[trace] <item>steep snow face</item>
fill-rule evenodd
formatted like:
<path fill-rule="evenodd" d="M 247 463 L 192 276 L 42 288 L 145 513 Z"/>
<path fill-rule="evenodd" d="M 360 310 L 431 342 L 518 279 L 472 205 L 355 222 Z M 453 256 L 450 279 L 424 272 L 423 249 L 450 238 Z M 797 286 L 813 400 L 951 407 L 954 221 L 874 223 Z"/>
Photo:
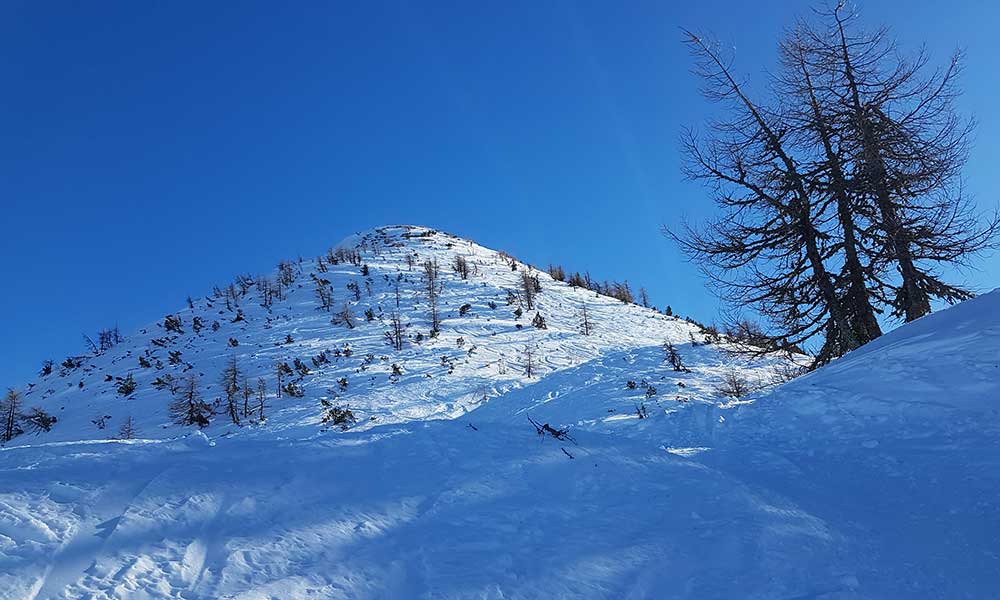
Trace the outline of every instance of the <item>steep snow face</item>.
<path fill-rule="evenodd" d="M 418 227 L 400 226 L 375 229 L 348 237 L 324 258 L 294 261 L 268 278 L 245 279 L 230 298 L 225 291 L 192 300 L 190 306 L 152 324 L 99 355 L 82 356 L 77 367 L 55 366 L 53 373 L 38 378 L 23 395 L 25 407 L 40 406 L 59 419 L 49 433 L 17 437 L 11 445 L 113 437 L 129 416 L 143 439 L 183 436 L 185 429 L 172 423 L 167 411 L 172 394 L 163 382 L 195 376 L 202 399 L 212 403 L 224 397 L 222 371 L 234 360 L 238 371 L 240 428 L 221 409 L 206 433 L 224 435 L 260 428 L 258 379 L 264 379 L 266 434 L 298 435 L 289 429 L 316 432 L 326 403 L 349 406 L 361 428 L 433 418 L 454 418 L 508 391 L 546 379 L 551 374 L 606 359 L 609 352 L 638 351 L 646 356 L 634 375 L 618 368 L 612 387 L 623 387 L 627 379 L 641 380 L 643 370 L 662 363 L 661 344 L 668 340 L 679 347 L 692 372 L 657 387 L 657 398 L 675 402 L 677 382 L 687 382 L 681 399 L 711 400 L 719 377 L 730 364 L 749 368 L 752 381 L 771 382 L 776 359 L 749 362 L 728 357 L 717 347 L 692 349 L 691 342 L 703 338 L 699 328 L 685 321 L 562 283 L 501 253 L 449 235 Z M 431 338 L 430 308 L 422 273 L 427 260 L 440 266 L 440 334 Z M 281 384 L 293 382 L 303 397 L 278 396 L 277 364 L 291 367 Z M 402 323 L 402 349 L 394 350 L 387 338 L 394 312 Z M 521 288 L 524 273 L 537 277 L 540 288 L 530 306 Z M 633 410 L 631 399 L 619 390 L 620 409 Z M 457 257 L 466 261 L 468 272 L 464 277 L 454 269 Z M 129 376 L 135 383 L 134 391 L 121 394 L 122 384 Z M 532 325 L 537 314 L 544 318 L 545 330 Z M 582 332 L 583 311 L 589 324 L 589 336 Z M 328 301 L 317 296 L 319 287 L 328 290 Z M 243 390 L 249 395 L 245 416 Z"/>

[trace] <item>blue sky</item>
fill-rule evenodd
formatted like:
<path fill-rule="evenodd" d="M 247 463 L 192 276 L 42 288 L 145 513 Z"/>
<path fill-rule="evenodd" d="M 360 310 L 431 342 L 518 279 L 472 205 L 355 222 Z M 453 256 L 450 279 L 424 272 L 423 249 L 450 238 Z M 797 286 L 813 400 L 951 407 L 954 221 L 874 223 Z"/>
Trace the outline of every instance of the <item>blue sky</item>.
<path fill-rule="evenodd" d="M 0 357 L 0 386 L 23 384 L 46 357 L 60 360 L 83 349 L 81 335 L 118 322 L 127 333 L 182 306 L 187 295 L 201 295 L 240 272 L 268 272 L 280 258 L 317 255 L 353 231 L 390 223 L 419 223 L 443 229 L 542 265 L 552 262 L 647 287 L 654 302 L 708 321 L 718 308 L 695 269 L 659 233 L 660 226 L 710 213 L 706 192 L 682 179 L 676 142 L 681 125 L 700 123 L 712 110 L 699 95 L 677 27 L 712 31 L 735 50 L 739 69 L 758 81 L 774 61 L 776 36 L 807 4 L 792 2 L 700 2 L 440 2 L 384 3 L 4 2 L 0 8 L 0 79 L 0 196 L 4 226 L 0 241 Z M 900 3 L 885 0 L 862 3 L 867 23 L 889 23 L 910 48 L 924 42 L 940 60 L 959 45 L 968 52 L 961 107 L 981 123 L 967 172 L 968 188 L 986 209 L 996 205 L 993 182 L 1000 125 L 996 112 L 999 9 L 991 3 L 949 2 L 946 12 L 929 0 Z M 960 278 L 983 291 L 1000 285 L 1000 260 L 992 258 Z"/>

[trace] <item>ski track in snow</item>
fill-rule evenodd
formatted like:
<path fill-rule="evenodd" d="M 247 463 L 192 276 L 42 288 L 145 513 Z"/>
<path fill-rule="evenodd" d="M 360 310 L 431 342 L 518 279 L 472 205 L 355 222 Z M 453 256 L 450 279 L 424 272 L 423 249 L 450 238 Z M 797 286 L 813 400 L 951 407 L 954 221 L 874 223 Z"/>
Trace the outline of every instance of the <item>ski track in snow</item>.
<path fill-rule="evenodd" d="M 186 333 L 168 335 L 157 322 L 104 354 L 38 379 L 24 399 L 60 417 L 50 434 L 21 437 L 0 451 L 0 599 L 89 598 L 269 599 L 274 598 L 753 598 L 758 599 L 987 598 L 1000 588 L 1000 455 L 996 398 L 1000 389 L 1000 293 L 993 293 L 911 323 L 822 370 L 738 403 L 719 398 L 716 388 L 724 372 L 736 366 L 753 384 L 769 384 L 785 358 L 744 359 L 725 352 L 726 345 L 691 345 L 702 336 L 694 325 L 541 277 L 538 307 L 549 328 L 532 328 L 533 310 L 516 320 L 506 298 L 520 277 L 498 254 L 470 242 L 416 228 L 395 227 L 356 235 L 340 245 L 361 248 L 370 271 L 370 295 L 357 266 L 342 263 L 322 272 L 308 260 L 284 299 L 266 310 L 251 290 L 238 304 L 246 319 L 236 323 L 222 300 L 201 298 L 180 314 Z M 219 396 L 219 371 L 233 354 L 252 381 L 264 375 L 273 389 L 273 364 L 300 357 L 312 371 L 300 378 L 305 398 L 269 398 L 267 424 L 226 425 L 221 415 L 203 432 L 169 424 L 166 393 L 150 386 L 155 376 L 199 372 L 206 400 Z M 437 257 L 444 278 L 442 335 L 417 343 L 413 336 L 430 328 L 419 289 L 419 263 Z M 330 280 L 338 305 L 349 301 L 357 327 L 332 324 L 313 296 L 312 274 Z M 407 347 L 395 353 L 384 343 L 385 319 L 396 303 L 392 285 L 401 274 L 400 312 L 409 325 Z M 351 406 L 360 422 L 343 432 L 320 425 L 320 399 Z M 691 372 L 673 372 L 663 365 L 662 341 L 676 344 Z M 141 440 L 109 441 L 125 415 L 134 416 Z M 572 441 L 537 435 L 528 418 L 570 431 Z M 131 371 L 139 386 L 130 399 L 116 394 L 114 378 Z M 465 282 L 449 268 L 456 253 L 466 257 L 477 271 Z M 580 335 L 577 312 L 585 304 L 595 325 L 593 336 Z M 526 377 L 523 346 L 536 348 L 536 375 Z M 193 315 L 221 327 L 191 331 Z M 330 364 L 313 365 L 309 358 L 329 350 Z M 182 365 L 168 364 L 167 351 L 181 350 Z M 356 281 L 363 297 L 356 302 L 345 287 Z M 420 254 L 411 272 L 405 260 L 408 251 Z M 163 368 L 137 366 L 141 354 Z M 400 364 L 402 376 L 390 377 L 392 363 Z M 92 422 L 107 415 L 105 430 Z M 332 355 L 350 346 L 351 356 Z"/>

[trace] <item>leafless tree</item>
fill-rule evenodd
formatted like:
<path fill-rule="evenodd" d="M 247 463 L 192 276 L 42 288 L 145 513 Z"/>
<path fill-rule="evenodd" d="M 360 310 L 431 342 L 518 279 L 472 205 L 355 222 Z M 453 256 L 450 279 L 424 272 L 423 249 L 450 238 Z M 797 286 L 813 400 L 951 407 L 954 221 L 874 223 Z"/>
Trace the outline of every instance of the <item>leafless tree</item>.
<path fill-rule="evenodd" d="M 353 295 L 355 302 L 360 301 L 361 295 L 360 287 L 355 280 L 347 283 L 346 287 Z"/>
<path fill-rule="evenodd" d="M 959 117 L 954 107 L 961 56 L 955 55 L 943 68 L 930 72 L 927 54 L 905 55 L 886 29 L 863 30 L 843 1 L 822 9 L 787 31 L 780 43 L 781 66 L 770 81 L 776 99 L 765 105 L 752 99 L 717 47 L 687 32 L 708 97 L 729 107 L 729 117 L 713 123 L 708 138 L 687 132 L 688 176 L 709 183 L 724 214 L 707 225 L 675 236 L 691 257 L 699 261 L 720 294 L 733 305 L 753 307 L 765 317 L 773 346 L 791 348 L 813 339 L 821 340 L 814 367 L 881 336 L 878 314 L 886 312 L 910 321 L 930 312 L 933 298 L 952 302 L 972 296 L 970 291 L 944 281 L 938 269 L 949 266 L 967 266 L 978 253 L 996 246 L 998 215 L 982 218 L 962 191 L 961 171 L 967 158 L 972 122 Z"/>
<path fill-rule="evenodd" d="M 338 315 L 337 319 L 340 323 L 344 325 L 350 329 L 354 328 L 353 316 L 348 302 L 344 302 L 343 306 L 341 310 Z"/>
<path fill-rule="evenodd" d="M 93 340 L 90 336 L 85 333 L 82 335 L 85 345 L 90 352 L 95 355 L 100 354 L 101 351 L 98 345 Z"/>
<path fill-rule="evenodd" d="M 321 309 L 329 312 L 332 308 L 334 302 L 333 291 L 326 280 L 317 280 L 316 284 L 315 293 Z"/>
<path fill-rule="evenodd" d="M 582 306 L 580 312 L 580 330 L 583 335 L 588 336 L 592 334 L 593 330 L 593 326 L 586 306 Z"/>
<path fill-rule="evenodd" d="M 224 296 L 227 310 L 233 311 L 232 310 L 239 305 L 238 298 L 239 300 L 239 294 L 234 284 L 230 283 L 224 290 Z"/>
<path fill-rule="evenodd" d="M 285 375 L 287 364 L 279 361 L 275 366 L 275 373 L 277 381 L 277 387 L 276 396 L 279 400 L 282 396 L 282 386 L 283 376 Z M 290 372 L 290 369 L 287 370 Z"/>
<path fill-rule="evenodd" d="M 564 269 L 562 266 L 550 264 L 548 268 L 548 273 L 553 280 L 560 281 L 566 281 L 566 274 Z"/>
<path fill-rule="evenodd" d="M 390 327 L 389 331 L 385 332 L 385 336 L 394 350 L 399 351 L 403 349 L 404 335 L 404 329 L 398 312 L 393 311 L 390 316 L 390 320 L 389 321 Z"/>
<path fill-rule="evenodd" d="M 36 435 L 41 433 L 50 431 L 53 425 L 57 422 L 57 418 L 51 415 L 39 407 L 32 407 L 28 412 L 20 416 L 20 420 L 28 430 Z"/>
<path fill-rule="evenodd" d="M 525 268 L 521 273 L 520 284 L 520 290 L 527 310 L 534 310 L 535 302 L 534 302 L 536 294 L 541 290 L 541 287 L 537 275 L 532 275 L 529 269 Z"/>
<path fill-rule="evenodd" d="M 681 372 L 689 371 L 683 364 L 681 355 L 670 341 L 666 341 L 663 345 L 665 359 L 671 366 L 674 371 Z"/>
<path fill-rule="evenodd" d="M 174 422 L 181 425 L 196 425 L 200 427 L 206 427 L 209 423 L 209 418 L 213 413 L 211 407 L 201 399 L 198 387 L 198 378 L 193 374 L 188 376 L 182 381 L 174 398 L 169 407 L 169 414 Z"/>
<path fill-rule="evenodd" d="M 245 419 L 251 417 L 252 413 L 250 406 L 250 400 L 254 394 L 254 390 L 250 382 L 249 378 L 244 375 L 242 388 L 243 404 L 243 411 L 242 415 Z"/>
<path fill-rule="evenodd" d="M 18 426 L 18 419 L 21 402 L 21 397 L 19 392 L 12 388 L 7 391 L 4 401 L 0 409 L 2 409 L 3 429 L 2 436 L 0 436 L 0 442 L 6 443 L 21 433 L 21 429 Z"/>
<path fill-rule="evenodd" d="M 762 327 L 756 322 L 745 318 L 735 318 L 727 321 L 723 327 L 723 334 L 732 342 L 753 347 L 750 354 L 763 354 L 776 351 L 780 349 L 776 341 L 764 331 Z"/>
<path fill-rule="evenodd" d="M 969 139 L 974 123 L 959 117 L 953 104 L 960 91 L 956 85 L 962 57 L 956 52 L 944 68 L 927 73 L 929 59 L 924 50 L 909 58 L 901 52 L 886 27 L 867 32 L 855 24 L 858 16 L 841 3 L 820 12 L 819 27 L 804 21 L 783 45 L 786 62 L 797 62 L 801 72 L 813 71 L 816 75 L 821 117 L 836 134 L 851 172 L 858 212 L 873 225 L 873 236 L 881 253 L 872 257 L 874 265 L 895 264 L 898 281 L 878 280 L 872 291 L 892 307 L 894 314 L 910 321 L 930 312 L 931 297 L 953 302 L 973 296 L 969 291 L 944 282 L 934 270 L 934 265 L 967 264 L 970 257 L 996 244 L 997 216 L 982 221 L 962 192 L 961 172 L 967 160 Z"/>
<path fill-rule="evenodd" d="M 460 275 L 463 280 L 467 280 L 470 273 L 469 264 L 465 257 L 458 255 L 454 257 L 453 270 Z"/>
<path fill-rule="evenodd" d="M 128 415 L 125 421 L 124 421 L 119 429 L 118 435 L 119 439 L 126 440 L 134 439 L 138 432 L 132 415 Z"/>
<path fill-rule="evenodd" d="M 783 328 L 783 339 L 799 342 L 823 333 L 836 339 L 839 354 L 860 346 L 838 293 L 834 275 L 828 270 L 824 259 L 831 251 L 815 221 L 819 203 L 792 152 L 788 131 L 792 128 L 782 120 L 782 114 L 763 108 L 748 96 L 721 55 L 699 36 L 686 31 L 687 42 L 697 61 L 697 71 L 705 83 L 703 93 L 710 99 L 727 105 L 731 118 L 713 123 L 711 138 L 703 141 L 691 130 L 685 137 L 686 172 L 690 178 L 706 182 L 714 190 L 716 202 L 726 213 L 702 229 L 687 227 L 683 233 L 669 232 L 691 258 L 697 260 L 722 297 L 735 305 L 752 306 Z"/>
<path fill-rule="evenodd" d="M 624 303 L 629 304 L 634 303 L 634 297 L 627 281 L 620 283 L 616 282 L 612 284 L 612 289 L 609 295 L 614 297 Z"/>
<path fill-rule="evenodd" d="M 536 350 L 529 345 L 525 345 L 523 353 L 524 359 L 525 373 L 528 378 L 532 378 L 536 367 L 535 351 Z"/>
<path fill-rule="evenodd" d="M 282 286 L 287 287 L 294 283 L 297 275 L 297 266 L 292 262 L 283 260 L 279 262 L 278 269 L 278 280 Z"/>
<path fill-rule="evenodd" d="M 261 300 L 261 306 L 267 308 L 272 307 L 275 292 L 274 288 L 275 284 L 270 278 L 264 277 L 258 277 L 256 281 L 256 288 Z"/>
<path fill-rule="evenodd" d="M 221 385 L 225 395 L 226 411 L 230 418 L 233 424 L 240 425 L 240 416 L 237 401 L 239 396 L 240 390 L 239 382 L 241 378 L 241 373 L 238 367 L 236 356 L 232 355 L 221 375 Z"/>
<path fill-rule="evenodd" d="M 816 85 L 815 66 L 803 38 L 804 30 L 799 29 L 784 40 L 780 47 L 784 69 L 780 72 L 777 85 L 785 99 L 783 110 L 787 121 L 797 126 L 799 139 L 822 151 L 815 154 L 812 172 L 813 188 L 820 193 L 829 196 L 835 208 L 836 219 L 839 224 L 843 262 L 840 275 L 844 308 L 859 343 L 863 344 L 880 336 L 881 330 L 867 285 L 866 274 L 870 272 L 862 262 L 865 238 L 863 217 L 858 214 L 858 201 L 850 175 L 851 165 L 846 153 L 849 146 L 840 129 L 832 120 L 829 108 L 829 86 Z M 835 337 L 828 337 L 826 346 L 839 344 Z M 834 356 L 838 352 L 827 352 Z"/>
<path fill-rule="evenodd" d="M 734 398 L 738 400 L 748 395 L 752 391 L 748 382 L 737 370 L 733 368 L 724 373 L 722 381 L 716 389 L 721 396 Z"/>
<path fill-rule="evenodd" d="M 267 394 L 266 389 L 266 380 L 261 376 L 257 381 L 258 420 L 262 422 L 265 420 L 265 407 Z"/>
<path fill-rule="evenodd" d="M 96 347 L 91 339 L 87 338 L 88 342 L 96 353 L 102 353 L 112 348 L 124 340 L 117 325 L 112 328 L 104 329 L 98 332 L 98 341 Z"/>
<path fill-rule="evenodd" d="M 436 335 L 440 329 L 440 323 L 439 306 L 440 296 L 443 290 L 443 283 L 440 277 L 440 270 L 437 259 L 425 261 L 423 265 L 423 286 L 429 310 L 431 323 L 431 334 Z"/>
<path fill-rule="evenodd" d="M 236 276 L 235 281 L 236 286 L 239 288 L 240 296 L 245 297 L 249 290 L 256 284 L 253 276 L 249 274 L 241 274 Z"/>

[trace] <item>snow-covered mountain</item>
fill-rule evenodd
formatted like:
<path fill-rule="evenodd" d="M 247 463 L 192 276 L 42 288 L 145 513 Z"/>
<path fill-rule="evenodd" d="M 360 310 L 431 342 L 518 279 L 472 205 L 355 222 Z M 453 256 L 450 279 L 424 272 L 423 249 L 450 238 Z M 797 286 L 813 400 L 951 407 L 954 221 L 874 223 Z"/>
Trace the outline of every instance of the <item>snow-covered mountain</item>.
<path fill-rule="evenodd" d="M 568 285 L 499 252 L 427 228 L 384 227 L 351 237 L 321 259 L 288 262 L 268 278 L 243 278 L 95 354 L 57 365 L 24 392 L 24 410 L 37 407 L 58 418 L 49 432 L 21 434 L 0 451 L 0 598 L 979 598 L 1000 587 L 996 399 L 1000 390 L 1000 295 L 996 292 L 920 320 L 817 372 L 774 388 L 799 363 L 797 356 L 744 357 L 733 342 L 711 339 L 694 323 Z M 169 409 L 191 381 L 213 410 L 206 427 L 179 424 Z M 439 331 L 435 336 L 423 264 L 429 260 L 440 266 Z M 735 379 L 758 391 L 747 399 L 725 394 Z M 665 362 L 664 342 L 674 345 L 684 364 L 680 371 Z M 226 402 L 225 373 L 236 365 L 233 407 Z M 116 439 L 124 422 L 132 423 L 133 439 Z M 258 380 L 263 380 L 264 418 L 259 415 Z"/>
<path fill-rule="evenodd" d="M 112 437 L 129 417 L 142 438 L 167 438 L 185 434 L 167 412 L 172 398 L 184 395 L 178 389 L 193 376 L 202 401 L 216 404 L 207 435 L 229 435 L 260 427 L 259 384 L 263 379 L 266 435 L 304 435 L 317 432 L 327 403 L 349 408 L 358 421 L 349 427 L 356 430 L 416 420 L 457 417 L 513 390 L 618 353 L 616 360 L 637 367 L 612 366 L 618 376 L 611 383 L 615 414 L 635 412 L 649 385 L 624 393 L 626 380 L 640 381 L 651 365 L 663 363 L 662 343 L 675 343 L 692 372 L 669 377 L 658 369 L 652 403 L 715 399 L 720 373 L 737 365 L 753 383 L 770 383 L 774 361 L 740 361 L 721 351 L 725 346 L 690 346 L 706 337 L 698 325 L 563 283 L 509 256 L 447 234 L 419 227 L 382 227 L 349 237 L 320 258 L 284 262 L 276 272 L 262 277 L 241 276 L 230 286 L 218 286 L 212 295 L 191 299 L 186 307 L 162 317 L 104 351 L 53 362 L 52 372 L 38 377 L 23 394 L 23 406 L 41 408 L 58 419 L 49 432 L 16 438 L 12 445 Z M 439 335 L 433 336 L 424 272 L 426 262 L 433 261 L 440 272 Z M 226 413 L 223 372 L 235 362 L 240 426 Z M 390 340 L 393 313 L 400 318 L 399 350 Z M 530 302 L 522 289 L 525 275 L 538 282 Z M 455 270 L 456 258 L 464 262 L 465 275 Z M 585 310 L 589 336 L 582 332 Z"/>

